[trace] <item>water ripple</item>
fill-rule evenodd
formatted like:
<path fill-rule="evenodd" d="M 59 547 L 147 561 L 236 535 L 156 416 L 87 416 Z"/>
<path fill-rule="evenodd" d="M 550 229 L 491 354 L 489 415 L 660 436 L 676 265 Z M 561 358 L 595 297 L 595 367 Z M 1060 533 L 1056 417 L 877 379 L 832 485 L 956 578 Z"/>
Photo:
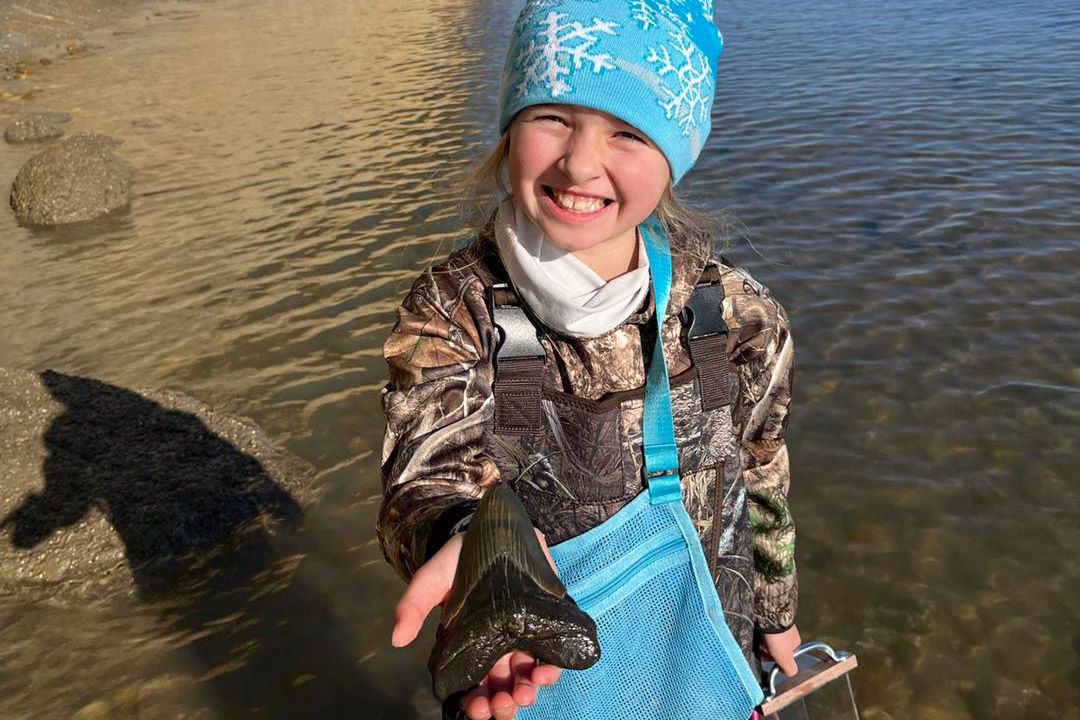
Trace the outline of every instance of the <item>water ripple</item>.
<path fill-rule="evenodd" d="M 1076 3 L 1054 0 L 1022 8 L 1002 0 L 946 5 L 925 1 L 763 4 L 736 0 L 717 7 L 726 42 L 709 144 L 680 189 L 710 209 L 732 212 L 742 227 L 728 253 L 771 287 L 792 315 L 799 374 L 790 430 L 802 584 L 801 629 L 859 652 L 858 690 L 866 718 L 1049 716 L 1080 705 L 1073 600 L 1080 592 L 1080 495 L 1074 486 L 1080 378 L 1080 324 L 1075 287 L 1080 264 L 1080 51 Z M 492 141 L 500 63 L 517 4 L 483 0 L 324 2 L 234 0 L 183 6 L 157 0 L 162 16 L 132 18 L 95 57 L 39 72 L 36 104 L 74 113 L 74 128 L 115 135 L 138 174 L 131 212 L 77 230 L 29 231 L 0 216 L 0 365 L 63 368 L 133 385 L 179 387 L 251 417 L 319 468 L 327 499 L 311 520 L 312 549 L 302 564 L 326 609 L 353 638 L 363 679 L 393 697 L 379 712 L 433 717 L 421 648 L 390 656 L 384 648 L 392 600 L 401 589 L 371 539 L 379 488 L 381 346 L 399 300 L 421 268 L 463 241 L 452 187 Z M 76 619 L 47 608 L 0 604 L 1 661 L 4 717 L 70 716 L 86 701 L 148 687 L 152 673 L 183 678 L 189 691 L 162 715 L 222 711 L 181 650 L 191 641 L 162 633 L 148 610 L 87 608 Z M 303 687 L 319 686 L 317 652 L 282 660 L 274 713 L 304 713 Z M 32 149 L 1 146 L 0 180 L 9 181 Z M 290 632 L 333 646 L 316 619 L 299 613 Z"/>

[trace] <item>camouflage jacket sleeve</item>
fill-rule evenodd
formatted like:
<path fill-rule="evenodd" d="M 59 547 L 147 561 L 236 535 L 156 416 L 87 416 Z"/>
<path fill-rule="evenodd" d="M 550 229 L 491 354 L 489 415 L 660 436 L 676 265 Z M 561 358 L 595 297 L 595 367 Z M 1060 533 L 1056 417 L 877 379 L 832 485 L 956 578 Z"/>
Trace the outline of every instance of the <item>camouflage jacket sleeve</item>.
<path fill-rule="evenodd" d="M 464 285 L 451 286 L 455 295 L 448 298 L 430 273 L 418 280 L 398 310 L 396 323 L 384 346 L 384 356 L 389 366 L 390 379 L 380 398 L 387 422 L 382 456 L 383 499 L 376 532 L 387 561 L 408 581 L 438 543 L 449 535 L 447 526 L 470 515 L 484 487 L 497 481 L 496 466 L 483 455 L 483 436 L 493 405 L 491 390 L 493 375 L 477 326 L 476 315 L 483 311 L 482 294 Z"/>
<path fill-rule="evenodd" d="M 744 274 L 741 294 L 733 298 L 735 312 L 740 328 L 733 352 L 733 359 L 740 371 L 740 399 L 737 407 L 740 446 L 749 501 L 749 515 L 754 537 L 754 610 L 756 627 L 763 632 L 780 632 L 794 624 L 798 593 L 795 563 L 795 528 L 788 502 L 790 471 L 784 434 L 787 423 L 793 377 L 793 348 L 788 317 L 783 308 L 771 295 L 768 289 Z"/>

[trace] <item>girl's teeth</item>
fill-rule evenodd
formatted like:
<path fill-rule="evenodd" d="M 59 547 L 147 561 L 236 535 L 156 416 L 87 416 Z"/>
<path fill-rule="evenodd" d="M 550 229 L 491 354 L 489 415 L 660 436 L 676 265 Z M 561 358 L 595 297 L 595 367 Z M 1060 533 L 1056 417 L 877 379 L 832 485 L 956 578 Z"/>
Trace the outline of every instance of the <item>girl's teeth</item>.
<path fill-rule="evenodd" d="M 595 212 L 603 207 L 603 200 L 594 198 L 585 198 L 578 196 L 567 195 L 559 193 L 555 193 L 555 198 L 558 205 L 564 209 L 582 213 L 589 212 Z"/>

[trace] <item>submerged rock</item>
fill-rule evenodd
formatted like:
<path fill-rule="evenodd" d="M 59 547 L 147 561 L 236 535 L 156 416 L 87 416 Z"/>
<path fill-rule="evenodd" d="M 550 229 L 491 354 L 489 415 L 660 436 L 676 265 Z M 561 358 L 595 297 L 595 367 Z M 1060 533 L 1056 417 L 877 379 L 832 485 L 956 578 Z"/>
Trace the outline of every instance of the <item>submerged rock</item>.
<path fill-rule="evenodd" d="M 27 224 L 48 226 L 89 220 L 129 204 L 132 173 L 130 167 L 112 152 L 119 142 L 103 135 L 78 133 L 30 158 L 18 172 L 11 192 L 11 204 L 20 221 Z"/>
<path fill-rule="evenodd" d="M 302 518 L 302 504 L 310 500 L 313 469 L 305 462 L 279 449 L 250 421 L 217 412 L 192 397 L 169 391 L 134 391 L 92 379 L 48 371 L 38 373 L 0 369 L 0 594 L 44 594 L 53 599 L 96 597 L 122 592 L 153 596 L 198 573 L 191 570 L 232 541 L 266 532 L 279 524 L 296 525 Z"/>
<path fill-rule="evenodd" d="M 50 139 L 62 136 L 64 131 L 59 124 L 67 120 L 58 120 L 58 114 L 46 114 L 42 113 L 19 117 L 10 123 L 5 130 L 4 137 L 8 143 L 16 144 Z"/>

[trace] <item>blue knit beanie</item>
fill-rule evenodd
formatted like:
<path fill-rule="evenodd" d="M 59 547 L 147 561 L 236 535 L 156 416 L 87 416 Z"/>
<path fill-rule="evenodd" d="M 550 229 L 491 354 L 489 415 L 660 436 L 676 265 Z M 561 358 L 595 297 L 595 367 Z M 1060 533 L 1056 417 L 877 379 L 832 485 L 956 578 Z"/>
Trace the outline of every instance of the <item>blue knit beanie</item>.
<path fill-rule="evenodd" d="M 520 109 L 537 104 L 575 104 L 606 112 L 641 130 L 661 149 L 670 164 L 673 182 L 678 182 L 695 162 L 709 133 L 717 64 L 723 41 L 712 20 L 712 0 L 528 0 L 515 25 L 503 72 L 500 105 L 500 130 L 504 132 Z"/>

